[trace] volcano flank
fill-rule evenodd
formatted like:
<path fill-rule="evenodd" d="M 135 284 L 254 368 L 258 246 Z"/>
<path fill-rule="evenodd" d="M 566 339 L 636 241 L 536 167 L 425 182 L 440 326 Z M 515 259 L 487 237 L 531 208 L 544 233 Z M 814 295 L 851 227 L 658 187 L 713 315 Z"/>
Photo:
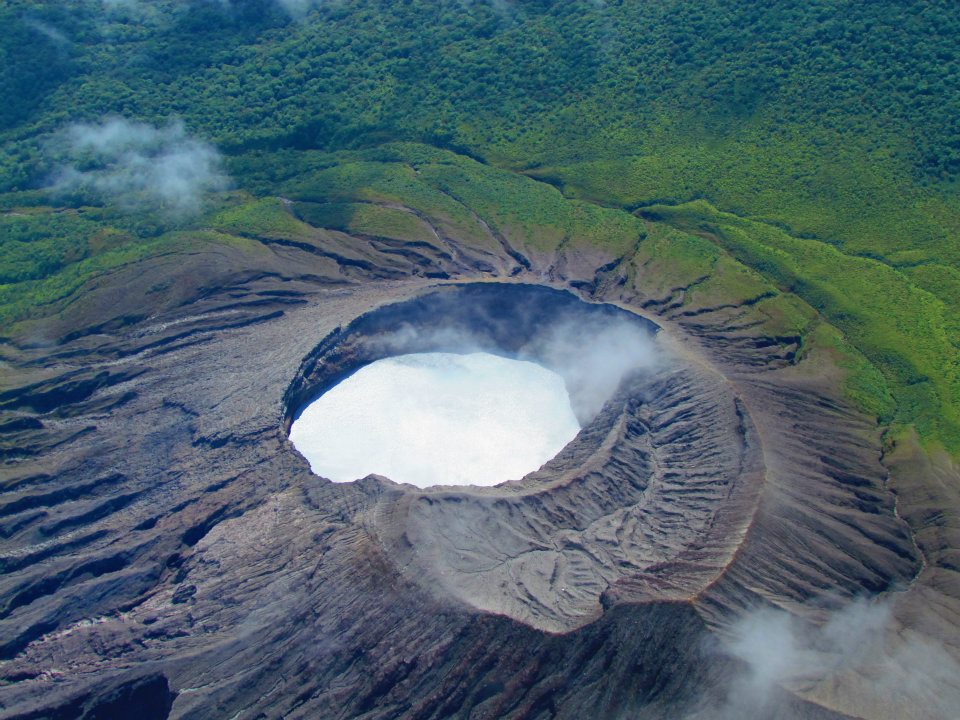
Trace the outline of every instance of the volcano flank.
<path fill-rule="evenodd" d="M 208 245 L 142 260 L 96 277 L 76 299 L 6 342 L 3 449 L 7 463 L 0 519 L 3 570 L 0 645 L 5 692 L 0 717 L 165 717 L 406 718 L 920 717 L 906 699 L 878 698 L 873 682 L 885 671 L 826 642 L 844 609 L 880 598 L 890 612 L 870 626 L 893 664 L 908 662 L 896 648 L 927 647 L 957 608 L 950 571 L 937 565 L 947 532 L 919 522 L 942 489 L 928 478 L 954 476 L 951 465 L 918 467 L 907 447 L 883 448 L 877 423 L 845 399 L 839 366 L 756 315 L 759 299 L 715 303 L 685 287 L 664 287 L 656 273 L 628 256 L 569 245 L 548 252 L 490 231 L 481 239 L 464 239 L 438 229 L 430 242 L 386 240 L 313 228 L 307 240 L 249 232 L 242 243 Z M 564 380 L 574 432 L 529 469 L 489 487 L 415 486 L 377 469 L 334 483 L 312 471 L 292 428 L 309 404 L 383 359 L 427 353 L 483 353 L 542 366 Z M 771 650 L 786 670 L 762 676 L 749 640 L 788 638 Z M 791 648 L 834 627 L 811 652 L 825 659 L 810 670 Z M 743 625 L 758 612 L 775 613 L 768 624 Z M 917 499 L 898 502 L 893 490 L 908 487 Z"/>

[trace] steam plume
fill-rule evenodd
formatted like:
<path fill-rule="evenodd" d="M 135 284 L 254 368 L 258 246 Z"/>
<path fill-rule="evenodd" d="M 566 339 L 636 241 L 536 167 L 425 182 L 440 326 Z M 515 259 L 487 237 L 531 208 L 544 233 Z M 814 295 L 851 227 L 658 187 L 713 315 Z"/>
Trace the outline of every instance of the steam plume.
<path fill-rule="evenodd" d="M 575 414 L 582 424 L 595 417 L 614 394 L 626 376 L 635 370 L 653 367 L 656 363 L 654 345 L 648 333 L 633 323 L 623 320 L 609 320 L 599 325 L 569 322 L 556 325 L 534 341 L 528 351 L 538 355 L 546 365 L 562 376 L 566 382 Z"/>
<path fill-rule="evenodd" d="M 656 346 L 648 332 L 636 324 L 625 319 L 578 317 L 547 326 L 517 353 L 519 358 L 537 362 L 554 371 L 564 379 L 574 413 L 582 426 L 588 424 L 615 393 L 624 379 L 634 371 L 655 368 L 658 362 Z M 421 331 L 408 326 L 404 326 L 379 341 L 389 352 L 397 354 L 419 352 L 429 349 L 466 353 L 482 351 L 499 353 L 495 343 L 462 328 L 450 327 Z"/>

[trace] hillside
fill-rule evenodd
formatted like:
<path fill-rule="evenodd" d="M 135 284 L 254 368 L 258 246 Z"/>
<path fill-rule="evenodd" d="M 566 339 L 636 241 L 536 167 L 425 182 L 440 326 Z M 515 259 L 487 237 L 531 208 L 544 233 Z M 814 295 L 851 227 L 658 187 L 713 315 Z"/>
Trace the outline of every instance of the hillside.
<path fill-rule="evenodd" d="M 0 0 L 0 720 L 136 718 L 599 719 L 952 720 L 960 702 L 960 15 L 951 1 L 739 0 Z M 310 403 L 358 370 L 395 354 L 480 351 L 564 370 L 564 391 L 592 400 L 573 440 L 538 469 L 508 481 L 420 488 L 380 474 L 336 483 L 314 471 L 291 442 L 291 426 Z M 359 408 L 355 434 L 383 419 Z M 435 442 L 414 413 L 406 430 Z"/>
<path fill-rule="evenodd" d="M 485 197 L 464 202 L 475 213 L 516 203 L 546 228 L 562 225 L 568 203 L 501 170 L 554 184 L 566 198 L 654 218 L 646 206 L 679 206 L 677 211 L 657 211 L 655 220 L 704 236 L 736 260 L 758 271 L 780 290 L 796 294 L 839 328 L 881 373 L 897 405 L 881 417 L 918 428 L 926 440 L 960 451 L 960 201 L 956 187 L 960 167 L 960 23 L 950 3 L 747 3 L 531 2 L 277 3 L 261 0 L 227 3 L 7 2 L 0 12 L 3 93 L 0 175 L 6 224 L 0 294 L 28 314 L 22 298 L 64 291 L 111 258 L 91 259 L 64 275 L 63 267 L 106 251 L 122 258 L 147 252 L 172 219 L 120 216 L 88 206 L 105 202 L 103 192 L 44 193 L 61 159 L 49 143 L 65 125 L 116 116 L 161 127 L 175 118 L 222 153 L 233 186 L 257 197 L 273 195 L 301 169 L 342 163 L 358 194 L 375 192 L 378 175 L 354 176 L 351 158 L 400 153 L 396 161 L 415 162 L 387 142 L 412 141 L 452 150 L 482 161 L 469 171 L 492 183 Z M 719 216 L 736 225 L 741 242 L 716 229 Z M 887 407 L 882 388 L 874 388 L 871 407 Z M 209 224 L 194 217 L 179 229 Z M 50 213 L 83 205 L 81 213 Z M 235 194 L 215 202 L 245 202 Z"/>

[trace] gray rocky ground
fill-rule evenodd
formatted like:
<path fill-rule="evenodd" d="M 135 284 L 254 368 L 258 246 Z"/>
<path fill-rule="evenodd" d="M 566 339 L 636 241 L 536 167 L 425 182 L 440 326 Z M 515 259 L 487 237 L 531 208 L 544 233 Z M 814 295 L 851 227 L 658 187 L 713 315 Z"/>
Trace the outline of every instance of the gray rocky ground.
<path fill-rule="evenodd" d="M 685 306 L 683 287 L 657 293 L 620 258 L 577 252 L 545 257 L 495 237 L 482 248 L 437 235 L 436 243 L 399 243 L 327 233 L 308 244 L 262 239 L 256 252 L 226 246 L 155 258 L 100 277 L 64 308 L 4 343 L 0 561 L 0 718 L 367 718 L 956 717 L 932 696 L 954 691 L 937 683 L 884 692 L 884 663 L 908 663 L 900 648 L 936 649 L 949 664 L 960 647 L 957 498 L 960 476 L 949 459 L 929 457 L 905 444 L 882 448 L 880 429 L 843 400 L 835 366 L 803 355 L 797 338 L 768 336 L 744 306 Z M 557 312 L 582 302 L 614 304 L 655 327 L 661 363 L 628 379 L 604 409 L 558 457 L 525 479 L 493 488 L 412 488 L 377 477 L 339 485 L 315 476 L 285 436 L 291 413 L 320 388 L 391 345 L 379 342 L 392 325 L 470 324 L 490 344 L 509 352 Z M 762 607 L 785 610 L 805 629 L 822 625 L 830 613 L 861 596 L 882 596 L 892 609 L 878 657 L 777 680 L 752 696 L 750 661 L 727 650 L 740 620 Z M 474 313 L 448 317 L 452 300 Z M 421 331 L 418 348 L 438 336 Z"/>

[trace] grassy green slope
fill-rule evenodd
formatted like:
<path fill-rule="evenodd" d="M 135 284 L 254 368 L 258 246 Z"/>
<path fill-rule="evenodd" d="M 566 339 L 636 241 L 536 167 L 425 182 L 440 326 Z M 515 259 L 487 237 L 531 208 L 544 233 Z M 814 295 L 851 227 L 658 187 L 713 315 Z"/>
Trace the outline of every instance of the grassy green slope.
<path fill-rule="evenodd" d="M 802 319 L 777 299 L 795 293 L 838 328 L 803 320 L 803 333 L 840 356 L 852 372 L 849 393 L 879 415 L 916 426 L 926 440 L 960 452 L 957 373 L 960 315 L 960 18 L 951 2 L 811 0 L 760 4 L 746 0 L 570 1 L 352 0 L 323 4 L 301 20 L 290 20 L 273 0 L 161 1 L 106 10 L 101 1 L 6 0 L 0 8 L 0 87 L 8 101 L 0 112 L 0 219 L 0 295 L 9 319 L 30 315 L 30 301 L 59 296 L 101 265 L 161 249 L 180 230 L 285 222 L 272 203 L 258 204 L 242 193 L 222 201 L 234 209 L 212 212 L 177 229 L 162 218 L 131 218 L 99 208 L 44 208 L 51 200 L 36 192 L 52 171 L 45 138 L 68 122 L 97 120 L 111 113 L 158 124 L 174 115 L 222 149 L 235 182 L 251 196 L 283 196 L 314 203 L 312 221 L 330 228 L 410 239 L 429 232 L 413 215 L 390 208 L 397 203 L 429 217 L 442 232 L 488 241 L 482 223 L 535 250 L 580 243 L 627 253 L 645 233 L 639 264 L 679 276 L 694 267 L 711 277 L 697 292 L 747 296 L 763 284 L 787 292 L 761 304 L 787 325 Z M 646 224 L 630 212 L 643 206 L 672 228 Z"/>
<path fill-rule="evenodd" d="M 839 328 L 886 377 L 897 404 L 896 421 L 915 425 L 923 437 L 938 438 L 951 447 L 960 447 L 960 342 L 951 308 L 933 294 L 911 283 L 908 276 L 881 262 L 867 258 L 850 256 L 821 241 L 795 238 L 778 228 L 718 211 L 704 201 L 677 206 L 652 206 L 642 211 L 645 216 L 660 219 L 685 230 L 709 237 L 740 261 L 768 277 L 782 289 L 798 295 Z"/>

